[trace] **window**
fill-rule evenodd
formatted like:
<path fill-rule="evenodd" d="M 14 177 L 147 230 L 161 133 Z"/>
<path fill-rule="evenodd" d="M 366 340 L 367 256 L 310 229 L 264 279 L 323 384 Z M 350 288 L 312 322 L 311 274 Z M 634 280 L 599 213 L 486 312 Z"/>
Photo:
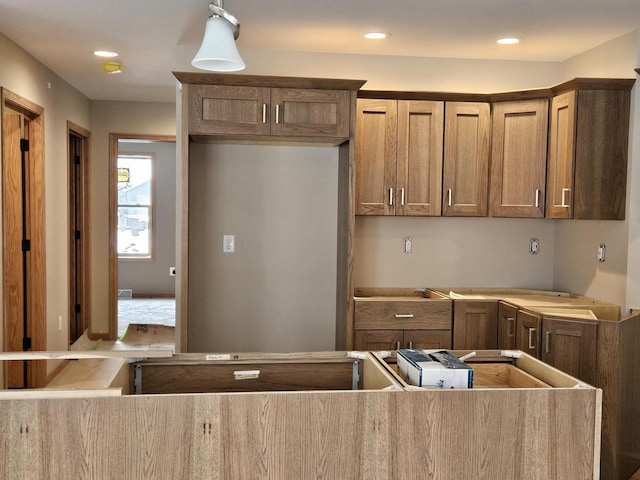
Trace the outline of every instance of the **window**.
<path fill-rule="evenodd" d="M 118 157 L 118 219 L 117 250 L 119 259 L 153 259 L 153 216 L 155 155 L 151 153 L 120 153 Z"/>

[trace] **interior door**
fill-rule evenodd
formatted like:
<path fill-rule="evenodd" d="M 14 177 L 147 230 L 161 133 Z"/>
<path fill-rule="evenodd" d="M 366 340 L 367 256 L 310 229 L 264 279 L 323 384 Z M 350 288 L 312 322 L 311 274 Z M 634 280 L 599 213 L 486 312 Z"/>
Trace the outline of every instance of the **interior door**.
<path fill-rule="evenodd" d="M 46 299 L 44 221 L 44 109 L 7 90 L 2 88 L 2 199 L 3 261 L 2 265 L 4 318 L 4 351 L 46 350 L 46 318 L 45 303 Z M 45 361 L 5 361 L 4 388 L 44 387 L 46 372 Z"/>
<path fill-rule="evenodd" d="M 89 268 L 90 262 L 88 249 L 89 243 L 89 229 L 84 227 L 88 224 L 88 192 L 89 132 L 78 126 L 68 124 L 69 136 L 68 152 L 69 190 L 69 244 L 70 248 L 69 257 L 69 345 L 73 344 L 84 332 L 90 326 L 90 281 Z"/>

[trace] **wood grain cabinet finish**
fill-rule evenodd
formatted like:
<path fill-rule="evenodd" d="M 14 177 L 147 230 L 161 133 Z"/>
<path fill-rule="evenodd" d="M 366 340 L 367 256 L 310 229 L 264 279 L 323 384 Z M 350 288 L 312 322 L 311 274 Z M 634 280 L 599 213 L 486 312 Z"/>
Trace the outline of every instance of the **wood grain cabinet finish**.
<path fill-rule="evenodd" d="M 490 216 L 497 217 L 544 218 L 548 121 L 548 99 L 539 99 L 526 101 L 500 102 L 492 105 L 492 147 L 490 177 Z"/>
<path fill-rule="evenodd" d="M 488 208 L 488 186 L 491 120 L 489 104 L 481 102 L 447 102 L 445 112 L 445 129 L 443 179 L 443 199 L 442 216 L 486 216 Z"/>
<path fill-rule="evenodd" d="M 552 98 L 548 162 L 548 194 L 547 217 L 552 218 L 568 218 L 594 220 L 623 220 L 625 216 L 626 186 L 630 94 L 629 90 L 577 89 Z"/>
<path fill-rule="evenodd" d="M 462 350 L 473 349 L 496 349 L 498 341 L 498 301 L 454 301 L 453 312 L 453 348 Z"/>
<path fill-rule="evenodd" d="M 324 137 L 347 138 L 349 134 L 349 111 L 350 93 L 345 90 L 332 90 L 223 85 L 192 85 L 189 91 L 191 112 L 189 122 L 189 134 L 208 134 L 307 137 Z"/>
<path fill-rule="evenodd" d="M 597 324 L 570 320 L 543 318 L 542 323 L 542 349 L 540 357 L 544 362 L 585 382 L 592 384 L 596 384 Z"/>
<path fill-rule="evenodd" d="M 498 348 L 502 350 L 512 349 L 516 349 L 516 319 L 518 311 L 518 307 L 502 301 L 500 301 L 498 305 Z"/>
<path fill-rule="evenodd" d="M 536 358 L 540 358 L 540 354 L 541 350 L 540 346 L 541 338 L 542 319 L 541 315 L 526 311 L 521 310 L 517 312 L 516 323 L 516 349 L 523 351 Z"/>
<path fill-rule="evenodd" d="M 370 99 L 358 99 L 358 104 L 356 140 L 356 215 L 400 215 L 437 216 L 441 213 L 444 110 L 444 102 L 426 101 Z"/>
<path fill-rule="evenodd" d="M 357 299 L 355 303 L 355 349 L 360 350 L 394 350 L 400 348 L 452 348 L 452 326 L 451 301 L 407 300 L 365 300 Z"/>

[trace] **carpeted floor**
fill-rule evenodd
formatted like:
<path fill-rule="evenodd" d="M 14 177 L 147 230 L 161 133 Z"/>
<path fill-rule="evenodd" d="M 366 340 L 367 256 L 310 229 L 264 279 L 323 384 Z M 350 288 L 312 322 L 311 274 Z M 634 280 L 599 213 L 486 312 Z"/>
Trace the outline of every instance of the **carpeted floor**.
<path fill-rule="evenodd" d="M 118 301 L 118 339 L 122 336 L 130 323 L 141 324 L 155 324 L 169 326 L 175 326 L 175 298 L 120 298 Z"/>

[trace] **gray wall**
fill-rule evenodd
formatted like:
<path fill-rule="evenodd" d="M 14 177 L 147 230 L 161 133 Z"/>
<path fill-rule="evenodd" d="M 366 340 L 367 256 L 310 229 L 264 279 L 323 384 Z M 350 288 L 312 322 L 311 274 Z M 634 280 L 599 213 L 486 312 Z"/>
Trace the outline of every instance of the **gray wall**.
<path fill-rule="evenodd" d="M 119 146 L 119 152 L 156 153 L 155 173 L 156 177 L 154 202 L 155 212 L 154 218 L 155 224 L 155 260 L 137 260 L 118 261 L 118 289 L 132 289 L 134 295 L 175 295 L 175 277 L 169 277 L 169 266 L 175 266 L 176 188 L 175 174 L 176 170 L 176 152 L 175 143 L 164 142 L 144 143 L 121 142 Z"/>
<path fill-rule="evenodd" d="M 189 238 L 189 351 L 304 351 L 333 350 L 335 341 L 337 222 L 338 149 L 327 147 L 192 144 L 190 157 Z M 222 253 L 223 234 L 235 234 L 235 253 Z"/>

